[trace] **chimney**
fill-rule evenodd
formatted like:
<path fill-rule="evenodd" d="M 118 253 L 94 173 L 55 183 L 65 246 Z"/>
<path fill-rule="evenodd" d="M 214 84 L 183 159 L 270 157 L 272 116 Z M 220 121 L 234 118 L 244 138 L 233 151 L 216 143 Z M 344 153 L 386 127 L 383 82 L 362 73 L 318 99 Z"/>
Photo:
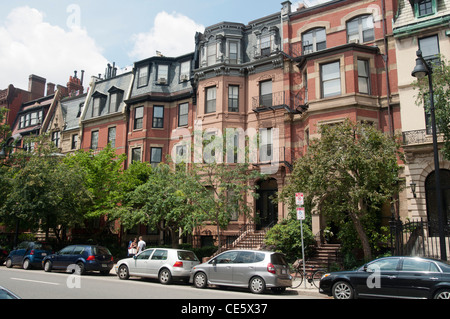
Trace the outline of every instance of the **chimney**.
<path fill-rule="evenodd" d="M 77 75 L 77 71 L 74 71 L 74 76 L 70 76 L 69 81 L 67 84 L 67 87 L 69 96 L 76 96 L 82 94 L 83 94 L 84 89 L 83 87 L 80 79 L 78 79 Z"/>
<path fill-rule="evenodd" d="M 51 95 L 55 93 L 55 84 L 49 82 L 48 84 L 47 82 L 47 96 Z"/>
<path fill-rule="evenodd" d="M 30 75 L 29 78 L 29 84 L 28 91 L 31 92 L 32 98 L 33 99 L 44 97 L 45 91 L 45 87 L 46 79 L 38 76 L 36 75 Z"/>

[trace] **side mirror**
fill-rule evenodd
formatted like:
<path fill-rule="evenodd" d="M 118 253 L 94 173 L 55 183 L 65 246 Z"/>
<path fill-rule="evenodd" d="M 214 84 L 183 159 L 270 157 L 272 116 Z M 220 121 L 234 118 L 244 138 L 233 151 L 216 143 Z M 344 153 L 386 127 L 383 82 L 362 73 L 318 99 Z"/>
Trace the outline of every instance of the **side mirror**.
<path fill-rule="evenodd" d="M 133 258 L 134 259 L 136 260 L 137 259 L 137 255 L 134 255 Z"/>
<path fill-rule="evenodd" d="M 209 262 L 214 266 L 216 266 L 217 262 L 217 259 L 216 258 L 211 261 Z"/>

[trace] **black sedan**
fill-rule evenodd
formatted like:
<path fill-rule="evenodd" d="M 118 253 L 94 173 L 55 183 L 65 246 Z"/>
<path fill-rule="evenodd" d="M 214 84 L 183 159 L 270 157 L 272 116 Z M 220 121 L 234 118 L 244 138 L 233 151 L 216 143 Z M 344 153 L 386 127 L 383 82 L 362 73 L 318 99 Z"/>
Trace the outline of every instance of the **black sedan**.
<path fill-rule="evenodd" d="M 450 264 L 438 260 L 416 257 L 388 257 L 375 260 L 368 263 L 356 270 L 352 271 L 332 272 L 323 276 L 320 283 L 320 292 L 327 295 L 332 296 L 336 299 L 351 299 L 359 297 L 404 298 L 450 299 Z"/>

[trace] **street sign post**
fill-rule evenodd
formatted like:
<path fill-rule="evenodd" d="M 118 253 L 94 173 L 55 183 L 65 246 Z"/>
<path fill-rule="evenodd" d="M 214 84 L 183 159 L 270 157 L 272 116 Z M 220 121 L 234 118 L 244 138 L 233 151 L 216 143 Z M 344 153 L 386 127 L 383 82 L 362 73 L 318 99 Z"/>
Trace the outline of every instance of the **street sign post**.
<path fill-rule="evenodd" d="M 296 211 L 297 213 L 297 219 L 300 220 L 301 231 L 301 235 L 302 255 L 303 266 L 304 284 L 306 290 L 306 277 L 305 260 L 304 243 L 303 226 L 303 222 L 306 218 L 305 212 L 305 208 L 300 206 L 303 206 L 304 202 L 304 194 L 302 193 L 296 193 L 295 195 L 297 207 Z"/>

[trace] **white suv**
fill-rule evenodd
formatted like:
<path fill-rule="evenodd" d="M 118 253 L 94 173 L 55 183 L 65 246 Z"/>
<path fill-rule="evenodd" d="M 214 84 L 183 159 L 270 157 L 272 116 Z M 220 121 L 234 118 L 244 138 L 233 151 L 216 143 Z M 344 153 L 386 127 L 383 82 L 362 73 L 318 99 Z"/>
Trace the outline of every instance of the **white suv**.
<path fill-rule="evenodd" d="M 132 276 L 153 278 L 157 278 L 163 284 L 170 284 L 174 280 L 180 280 L 189 281 L 191 268 L 200 263 L 197 257 L 193 252 L 188 250 L 161 248 L 149 248 L 133 257 L 120 260 L 115 267 L 117 275 L 120 279 L 125 280 Z"/>

